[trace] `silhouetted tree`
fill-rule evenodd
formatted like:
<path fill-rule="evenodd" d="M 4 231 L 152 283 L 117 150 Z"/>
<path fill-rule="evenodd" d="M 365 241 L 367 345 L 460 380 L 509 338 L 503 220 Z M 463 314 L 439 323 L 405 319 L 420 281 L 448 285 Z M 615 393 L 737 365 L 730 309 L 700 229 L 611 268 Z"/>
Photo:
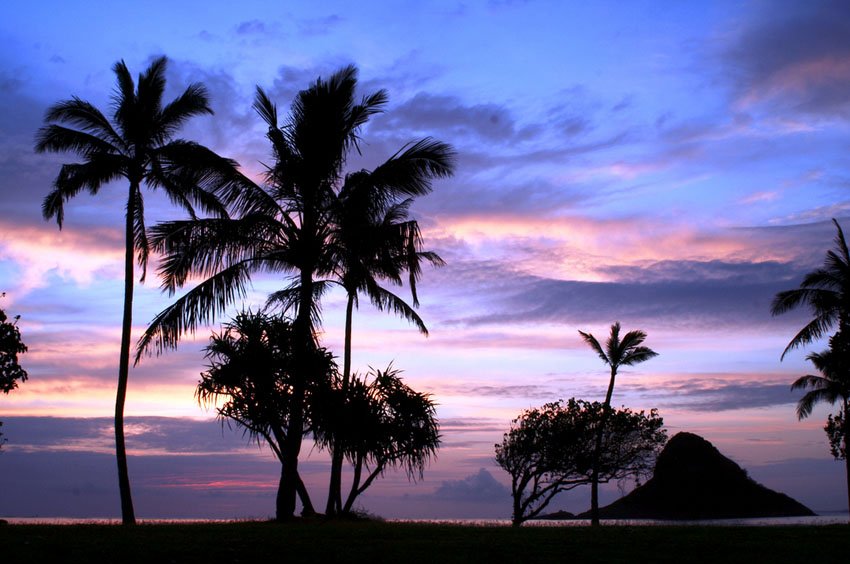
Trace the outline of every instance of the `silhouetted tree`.
<path fill-rule="evenodd" d="M 792 338 L 782 353 L 781 360 L 792 349 L 812 342 L 825 336 L 831 328 L 836 327 L 838 332 L 850 333 L 850 253 L 841 227 L 837 221 L 832 219 L 836 228 L 835 247 L 827 252 L 823 266 L 807 274 L 798 288 L 780 292 L 775 296 L 771 306 L 771 312 L 774 316 L 782 314 L 802 306 L 808 306 L 814 318 Z"/>
<path fill-rule="evenodd" d="M 18 387 L 18 382 L 25 382 L 28 377 L 26 370 L 19 364 L 19 355 L 27 352 L 27 346 L 23 343 L 17 323 L 20 316 L 15 316 L 13 322 L 9 322 L 4 310 L 0 309 L 0 391 L 6 394 Z M 0 448 L 5 440 L 0 431 Z M 4 292 L 1 296 L 5 296 Z"/>
<path fill-rule="evenodd" d="M 847 423 L 848 393 L 850 389 L 850 253 L 840 224 L 833 218 L 836 229 L 835 247 L 827 252 L 823 266 L 807 274 L 798 288 L 780 292 L 775 296 L 771 306 L 771 312 L 775 317 L 804 305 L 808 307 L 813 317 L 792 339 L 781 354 L 781 360 L 791 350 L 824 337 L 835 326 L 836 332 L 829 340 L 829 349 L 820 353 L 812 353 L 807 357 L 823 375 L 806 375 L 796 380 L 792 385 L 792 389 L 805 389 L 809 390 L 798 403 L 797 414 L 800 419 L 807 417 L 815 404 L 823 401 L 833 404 L 840 400 L 839 413 L 834 417 L 830 415 L 825 429 L 830 439 L 831 450 L 836 457 L 846 452 L 846 444 L 849 431 Z M 850 506 L 850 464 L 845 455 L 848 493 L 848 506 Z"/>
<path fill-rule="evenodd" d="M 112 67 L 118 82 L 113 96 L 111 121 L 90 103 L 76 97 L 58 103 L 49 108 L 45 117 L 47 124 L 38 131 L 35 148 L 37 152 L 69 152 L 79 156 L 83 162 L 63 165 L 43 205 L 44 219 L 55 218 L 61 230 L 64 218 L 64 204 L 85 189 L 94 195 L 105 185 L 122 178 L 129 182 L 125 213 L 125 280 L 123 317 L 115 416 L 116 449 L 123 524 L 133 524 L 135 519 L 128 475 L 123 427 L 123 413 L 128 379 L 134 272 L 134 253 L 142 270 L 140 281 L 144 281 L 150 247 L 145 228 L 144 208 L 141 186 L 163 190 L 173 202 L 194 216 L 196 206 L 205 212 L 225 216 L 225 211 L 217 199 L 207 190 L 230 173 L 234 164 L 196 143 L 173 138 L 182 125 L 193 116 L 212 113 L 205 88 L 199 84 L 192 84 L 173 101 L 163 106 L 165 83 L 166 57 L 161 57 L 154 60 L 135 84 L 126 64 L 121 60 Z"/>
<path fill-rule="evenodd" d="M 331 243 L 335 251 L 335 275 L 347 294 L 341 393 L 345 396 L 350 382 L 353 309 L 358 306 L 358 294 L 364 293 L 379 310 L 391 310 L 416 325 L 427 336 L 427 327 L 414 309 L 382 285 L 385 281 L 395 285 L 402 285 L 402 276 L 406 271 L 414 306 L 418 306 L 416 284 L 421 274 L 421 265 L 424 261 L 440 267 L 444 263 L 436 253 L 422 250 L 423 243 L 417 222 L 408 216 L 412 198 L 399 199 L 399 194 L 424 194 L 430 192 L 432 177 L 451 175 L 453 154 L 447 145 L 426 139 L 405 148 L 373 171 L 360 171 L 347 176 L 333 207 L 335 227 Z M 332 437 L 327 445 L 333 454 L 326 515 L 331 515 L 342 510 L 341 479 L 343 452 L 335 447 Z"/>
<path fill-rule="evenodd" d="M 302 367 L 295 351 L 300 345 L 291 322 L 283 317 L 249 312 L 239 313 L 232 322 L 225 324 L 221 333 L 213 335 L 206 350 L 210 365 L 207 371 L 203 372 L 195 394 L 200 404 L 216 406 L 218 417 L 223 422 L 233 421 L 258 443 L 266 442 L 281 463 L 281 476 L 276 503 L 276 515 L 279 521 L 291 516 L 285 490 L 285 469 L 287 436 L 293 433 L 303 434 L 301 426 L 293 427 L 291 413 L 295 375 Z M 327 388 L 336 371 L 336 366 L 330 354 L 317 346 L 312 351 L 312 375 L 323 375 L 319 380 L 308 382 L 308 399 L 316 389 Z M 313 505 L 300 477 L 296 476 L 296 487 L 306 515 L 314 512 Z"/>
<path fill-rule="evenodd" d="M 27 347 L 22 341 L 17 322 L 20 316 L 15 316 L 11 323 L 4 311 L 0 308 L 0 391 L 6 394 L 17 388 L 19 382 L 25 382 L 28 377 L 26 370 L 19 364 L 19 355 L 27 352 Z"/>
<path fill-rule="evenodd" d="M 289 282 L 285 288 L 270 295 L 267 305 L 277 305 L 294 316 L 293 329 L 300 345 L 293 352 L 305 351 L 304 370 L 295 371 L 290 410 L 290 428 L 304 425 L 305 388 L 315 326 L 320 322 L 320 298 L 336 271 L 341 255 L 333 241 L 338 229 L 334 208 L 343 181 L 343 169 L 350 150 L 358 149 L 359 129 L 386 104 L 386 92 L 378 91 L 356 102 L 357 70 L 351 65 L 299 92 L 284 123 L 280 125 L 276 106 L 259 87 L 253 106 L 266 124 L 275 162 L 267 170 L 265 188 L 244 181 L 239 185 L 233 184 L 216 193 L 240 215 L 237 219 L 169 222 L 153 228 L 151 239 L 155 249 L 165 255 L 162 271 L 165 288 L 172 294 L 192 275 L 207 278 L 155 318 L 139 343 L 139 355 L 152 346 L 158 351 L 175 346 L 181 334 L 209 321 L 245 292 L 253 272 L 283 274 Z M 438 156 L 448 157 L 451 150 L 439 143 L 426 141 L 408 148 L 388 161 L 385 168 L 366 173 L 364 179 L 385 190 L 386 197 L 414 196 L 427 191 L 429 179 L 443 174 Z M 284 447 L 285 494 L 294 513 L 298 456 L 301 446 L 301 433 L 289 433 Z M 396 302 L 383 301 L 392 308 Z"/>
<path fill-rule="evenodd" d="M 847 457 L 846 447 L 850 436 L 850 426 L 848 422 L 850 411 L 850 369 L 850 334 L 839 331 L 830 340 L 830 348 L 819 353 L 812 353 L 807 356 L 821 375 L 806 375 L 797 379 L 791 386 L 791 390 L 807 390 L 797 405 L 797 417 L 801 420 L 809 416 L 817 403 L 839 404 L 839 412 L 835 415 L 829 415 L 827 423 L 824 429 L 829 439 L 831 452 L 836 459 L 845 461 L 846 481 L 848 490 L 848 508 L 850 508 L 850 461 Z"/>
<path fill-rule="evenodd" d="M 354 376 L 343 395 L 340 381 L 323 399 L 312 402 L 311 408 L 316 438 L 319 444 L 326 447 L 332 443 L 337 452 L 341 452 L 354 466 L 354 474 L 348 495 L 339 512 L 349 515 L 356 499 L 388 468 L 402 468 L 410 480 L 422 479 L 426 463 L 435 455 L 440 442 L 440 437 L 435 405 L 428 394 L 419 393 L 403 383 L 398 371 L 389 366 L 385 371 L 373 370 L 361 379 Z"/>
<path fill-rule="evenodd" d="M 648 475 L 652 470 L 656 456 L 666 442 L 666 432 L 662 429 L 663 420 L 654 409 L 647 416 L 643 411 L 636 413 L 627 409 L 613 410 L 599 402 L 588 402 L 572 398 L 565 404 L 559 401 L 526 411 L 513 421 L 509 432 L 505 434 L 502 443 L 496 445 L 496 462 L 511 475 L 511 488 L 513 503 L 512 523 L 515 527 L 539 515 L 557 494 L 594 481 L 605 483 L 610 481 Z"/>
<path fill-rule="evenodd" d="M 620 323 L 616 322 L 611 326 L 610 333 L 604 349 L 593 335 L 579 331 L 582 338 L 597 354 L 604 363 L 610 367 L 610 379 L 604 403 L 606 409 L 610 407 L 616 376 L 620 366 L 629 366 L 644 362 L 656 356 L 656 352 L 642 345 L 646 338 L 646 333 L 638 330 L 628 332 L 620 339 Z M 598 480 L 593 478 L 591 485 L 591 524 L 595 526 L 599 525 Z M 599 449 L 600 436 L 597 440 L 597 452 Z M 595 468 L 594 475 L 598 475 L 598 468 Z"/>

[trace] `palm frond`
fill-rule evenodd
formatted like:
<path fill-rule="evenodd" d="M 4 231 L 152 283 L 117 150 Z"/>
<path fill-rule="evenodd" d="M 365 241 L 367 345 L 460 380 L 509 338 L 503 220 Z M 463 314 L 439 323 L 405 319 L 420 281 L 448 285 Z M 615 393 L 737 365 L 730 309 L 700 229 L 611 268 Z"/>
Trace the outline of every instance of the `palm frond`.
<path fill-rule="evenodd" d="M 136 253 L 138 263 L 142 271 L 140 278 L 140 282 L 144 283 L 146 276 L 146 272 L 150 249 L 145 226 L 144 215 L 144 201 L 139 187 L 134 187 L 130 196 L 133 200 L 133 217 L 131 218 L 133 223 L 133 243 Z"/>
<path fill-rule="evenodd" d="M 837 312 L 834 310 L 826 310 L 825 312 L 817 316 L 800 330 L 791 340 L 784 350 L 780 358 L 781 361 L 791 350 L 812 342 L 826 335 L 837 319 Z"/>
<path fill-rule="evenodd" d="M 619 365 L 624 352 L 620 344 L 619 334 L 621 329 L 621 326 L 619 322 L 615 322 L 611 327 L 609 336 L 606 342 L 606 349 L 607 357 L 612 365 Z"/>
<path fill-rule="evenodd" d="M 35 151 L 40 153 L 47 152 L 72 152 L 82 157 L 87 158 L 103 154 L 122 155 L 121 150 L 110 142 L 90 132 L 76 130 L 54 124 L 41 127 L 36 134 Z"/>
<path fill-rule="evenodd" d="M 247 294 L 247 286 L 250 282 L 250 270 L 246 263 L 237 263 L 216 273 L 185 294 L 156 316 L 139 339 L 134 363 L 137 365 L 143 355 L 151 355 L 153 351 L 158 355 L 168 349 L 175 349 L 180 337 L 188 332 L 193 333 L 199 325 L 214 322 L 217 316 L 221 315 L 238 298 L 244 298 Z"/>
<path fill-rule="evenodd" d="M 636 348 L 643 344 L 647 337 L 647 334 L 641 330 L 634 330 L 626 333 L 619 342 L 619 347 L 625 351 Z"/>
<path fill-rule="evenodd" d="M 132 117 L 136 99 L 135 85 L 132 77 L 124 61 L 122 60 L 115 63 L 112 69 L 116 76 L 116 88 L 112 95 L 113 117 L 113 121 L 119 127 L 120 136 L 125 140 L 129 140 L 133 138 L 129 135 L 132 131 Z"/>
<path fill-rule="evenodd" d="M 609 359 L 602 347 L 598 341 L 592 334 L 583 332 L 579 330 L 578 332 L 582 338 L 596 353 L 605 365 L 611 364 Z"/>
<path fill-rule="evenodd" d="M 807 392 L 798 402 L 796 412 L 798 419 L 801 420 L 809 416 L 812 412 L 816 404 L 823 402 L 834 404 L 838 397 L 834 391 L 828 388 L 819 388 Z"/>
<path fill-rule="evenodd" d="M 815 389 L 823 389 L 829 386 L 829 382 L 824 377 L 813 375 L 807 375 L 800 377 L 792 383 L 791 388 L 792 391 L 798 390 Z"/>
<path fill-rule="evenodd" d="M 149 232 L 152 249 L 163 255 L 159 270 L 163 288 L 172 294 L 185 283 L 189 275 L 208 277 L 229 266 L 241 262 L 269 260 L 278 261 L 285 260 L 285 256 L 270 256 L 286 240 L 281 238 L 281 225 L 273 218 L 260 214 L 253 214 L 239 219 L 211 218 L 165 222 L 155 225 Z"/>
<path fill-rule="evenodd" d="M 278 129 L 278 116 L 276 104 L 273 103 L 266 93 L 261 87 L 256 86 L 255 97 L 252 107 L 263 120 L 270 129 Z"/>
<path fill-rule="evenodd" d="M 848 247 L 841 227 L 837 220 L 834 217 L 832 220 L 836 228 L 837 232 L 835 240 L 836 245 L 840 251 L 843 261 L 842 261 L 845 266 L 850 266 L 850 252 L 848 252 Z"/>
<path fill-rule="evenodd" d="M 158 128 L 161 132 L 160 144 L 167 142 L 176 131 L 189 119 L 194 116 L 207 114 L 212 116 L 213 112 L 209 105 L 209 97 L 207 89 L 201 84 L 193 83 L 187 87 L 183 93 L 164 107 L 159 118 Z"/>
<path fill-rule="evenodd" d="M 293 318 L 297 318 L 299 312 L 302 306 L 301 301 L 301 286 L 297 283 L 293 283 L 286 288 L 272 293 L 267 297 L 265 308 L 279 308 L 284 313 L 289 313 Z M 317 280 L 312 282 L 312 299 L 310 305 L 310 318 L 313 326 L 319 326 L 321 323 L 321 298 L 330 288 L 335 282 L 327 280 Z"/>
<path fill-rule="evenodd" d="M 647 347 L 634 347 L 627 351 L 621 360 L 620 364 L 623 365 L 630 366 L 641 363 L 658 356 L 658 353 Z"/>
<path fill-rule="evenodd" d="M 115 148 L 125 149 L 124 142 L 103 114 L 98 109 L 88 102 L 75 96 L 70 99 L 55 104 L 48 109 L 45 115 L 45 122 L 65 123 L 76 127 L 84 132 L 94 136 Z M 36 151 L 44 150 L 38 148 L 41 143 L 37 143 Z"/>
<path fill-rule="evenodd" d="M 406 302 L 391 292 L 377 284 L 376 280 L 369 278 L 365 284 L 367 293 L 373 305 L 382 311 L 391 311 L 416 326 L 420 332 L 427 336 L 428 330 L 423 321 L 413 308 L 409 306 Z"/>
<path fill-rule="evenodd" d="M 165 73 L 167 65 L 167 59 L 164 55 L 154 59 L 146 70 L 142 73 L 140 73 L 137 84 L 137 106 L 141 115 L 150 116 L 155 116 L 161 113 L 162 109 L 161 105 L 165 87 Z"/>
<path fill-rule="evenodd" d="M 85 163 L 63 165 L 55 181 L 53 190 L 46 196 L 42 206 L 43 216 L 47 221 L 55 217 L 61 229 L 64 219 L 64 203 L 86 189 L 92 194 L 96 194 L 102 185 L 117 179 L 123 176 L 123 159 L 107 155 L 99 155 Z"/>

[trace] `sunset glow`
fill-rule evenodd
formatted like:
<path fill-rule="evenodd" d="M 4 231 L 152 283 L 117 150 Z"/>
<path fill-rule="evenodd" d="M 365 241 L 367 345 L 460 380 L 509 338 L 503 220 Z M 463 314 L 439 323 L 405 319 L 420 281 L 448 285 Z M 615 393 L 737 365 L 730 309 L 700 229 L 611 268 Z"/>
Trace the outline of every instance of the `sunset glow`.
<path fill-rule="evenodd" d="M 361 501 L 365 510 L 390 517 L 510 517 L 510 496 L 492 497 L 493 488 L 507 492 L 508 476 L 495 464 L 493 447 L 521 411 L 563 398 L 604 399 L 609 372 L 576 333 L 579 329 L 603 338 L 614 321 L 645 332 L 658 357 L 619 374 L 612 403 L 638 410 L 660 409 L 670 436 L 679 431 L 697 432 L 750 471 L 751 476 L 819 511 L 842 509 L 846 495 L 842 465 L 832 460 L 823 428 L 829 407 L 797 422 L 791 381 L 813 370 L 804 357 L 825 344 L 779 356 L 808 317 L 804 310 L 773 318 L 768 307 L 776 292 L 796 287 L 833 244 L 833 218 L 849 229 L 850 7 L 842 2 L 590 2 L 526 1 L 323 3 L 152 1 L 144 3 L 10 3 L 0 24 L 0 97 L 6 110 L 0 132 L 0 292 L 0 308 L 18 321 L 28 352 L 21 358 L 30 380 L 0 400 L 3 437 L 0 474 L 15 492 L 0 497 L 0 516 L 115 516 L 118 511 L 112 430 L 123 293 L 123 223 L 126 186 L 119 181 L 65 203 L 64 228 L 42 218 L 41 204 L 68 155 L 35 154 L 34 137 L 49 105 L 76 95 L 107 112 L 115 84 L 111 66 L 122 58 L 135 75 L 160 54 L 169 57 L 167 98 L 196 81 L 207 85 L 215 115 L 194 117 L 179 133 L 237 161 L 257 181 L 272 158 L 262 122 L 251 108 L 256 84 L 267 90 L 284 115 L 295 93 L 350 62 L 359 67 L 362 95 L 385 88 L 391 103 L 361 131 L 361 153 L 352 152 L 347 170 L 371 169 L 410 141 L 430 135 L 457 150 L 457 172 L 412 205 L 427 245 L 447 260 L 445 268 L 425 269 L 418 291 L 429 336 L 361 298 L 353 320 L 353 370 L 396 366 L 409 386 L 432 395 L 442 424 L 443 446 L 421 482 L 409 483 L 403 472 L 388 472 Z M 260 308 L 268 294 L 285 286 L 285 275 L 255 276 L 249 297 L 162 357 L 146 357 L 131 371 L 127 405 L 130 468 L 141 517 L 265 517 L 273 511 L 280 466 L 271 453 L 225 425 L 194 398 L 209 335 L 240 308 Z M 144 284 L 136 283 L 133 339 L 175 298 L 161 291 L 154 255 Z M 323 297 L 321 340 L 342 361 L 345 296 L 337 287 Z M 324 506 L 329 456 L 305 441 L 302 472 L 317 506 Z M 159 192 L 147 191 L 145 205 L 147 225 L 184 216 Z M 552 509 L 586 510 L 590 493 L 579 488 Z M 603 492 L 604 502 L 620 496 L 614 484 Z M 33 503 L 48 486 L 61 493 Z"/>

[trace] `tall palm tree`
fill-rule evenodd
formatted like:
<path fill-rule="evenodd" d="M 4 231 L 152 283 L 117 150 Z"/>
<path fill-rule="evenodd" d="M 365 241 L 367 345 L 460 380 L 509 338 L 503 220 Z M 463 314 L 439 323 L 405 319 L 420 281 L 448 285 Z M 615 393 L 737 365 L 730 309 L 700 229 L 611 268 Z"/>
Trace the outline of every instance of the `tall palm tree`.
<path fill-rule="evenodd" d="M 61 230 L 64 218 L 64 204 L 85 189 L 94 195 L 104 186 L 122 178 L 129 183 L 125 216 L 125 276 L 123 317 L 115 416 L 115 438 L 123 524 L 133 524 L 135 520 L 128 474 L 123 426 L 123 414 L 128 380 L 134 275 L 134 254 L 142 271 L 140 281 L 144 281 L 150 246 L 145 229 L 144 206 L 141 188 L 162 189 L 172 201 L 194 217 L 196 207 L 205 212 L 225 217 L 226 211 L 215 196 L 208 190 L 231 173 L 234 164 L 198 144 L 173 137 L 190 117 L 211 113 L 206 89 L 200 84 L 192 84 L 170 103 L 163 105 L 167 59 L 161 56 L 152 62 L 135 84 L 124 60 L 112 66 L 118 83 L 113 98 L 111 120 L 91 104 L 77 97 L 57 103 L 48 109 L 45 119 L 46 125 L 38 131 L 35 148 L 36 152 L 70 152 L 80 157 L 82 162 L 63 165 L 50 192 L 43 202 L 43 216 L 48 220 L 55 218 Z"/>
<path fill-rule="evenodd" d="M 832 219 L 837 231 L 834 248 L 827 252 L 823 266 L 807 274 L 798 288 L 780 292 L 775 296 L 771 306 L 771 313 L 776 316 L 805 305 L 810 309 L 814 317 L 793 337 L 781 355 L 782 360 L 790 350 L 812 342 L 825 336 L 831 328 L 837 325 L 837 330 L 850 334 L 850 253 L 841 227 L 837 221 Z"/>
<path fill-rule="evenodd" d="M 620 338 L 621 323 L 617 322 L 611 326 L 610 333 L 604 349 L 592 334 L 578 331 L 582 338 L 597 354 L 604 364 L 610 366 L 610 381 L 603 406 L 606 415 L 609 411 L 616 377 L 619 367 L 635 365 L 646 361 L 658 355 L 655 351 L 642 345 L 647 336 L 645 332 L 638 330 L 630 331 Z M 594 456 L 591 484 L 591 525 L 599 526 L 598 484 L 599 478 L 599 458 L 605 421 L 604 415 L 598 431 Z"/>
<path fill-rule="evenodd" d="M 801 420 L 809 416 L 815 405 L 822 402 L 832 404 L 839 403 L 839 414 L 834 419 L 831 415 L 825 429 L 830 437 L 833 453 L 837 458 L 844 458 L 848 493 L 848 505 L 850 509 L 850 458 L 847 457 L 846 446 L 850 440 L 850 373 L 847 354 L 850 344 L 847 334 L 839 332 L 830 339 L 830 348 L 822 352 L 809 354 L 807 358 L 821 374 L 819 375 L 806 375 L 797 379 L 791 386 L 791 390 L 807 390 L 797 405 L 797 417 Z"/>
<path fill-rule="evenodd" d="M 270 295 L 267 305 L 277 305 L 294 315 L 293 330 L 300 345 L 294 352 L 301 369 L 294 372 L 290 410 L 290 429 L 304 428 L 305 391 L 311 379 L 321 374 L 311 366 L 312 350 L 317 346 L 313 328 L 321 321 L 320 298 L 329 286 L 338 255 L 333 244 L 335 227 L 334 204 L 343 181 L 343 169 L 350 150 L 358 149 L 359 129 L 387 103 L 383 89 L 356 101 L 357 69 L 349 65 L 325 80 L 320 79 L 296 96 L 287 119 L 280 125 L 277 108 L 262 89 L 257 89 L 254 108 L 267 125 L 274 161 L 267 169 L 265 186 L 258 186 L 243 178 L 215 192 L 239 217 L 168 222 L 151 229 L 152 248 L 164 255 L 161 271 L 165 287 L 172 295 L 191 275 L 207 278 L 156 317 L 140 340 L 137 357 L 152 349 L 158 352 L 175 347 L 180 336 L 219 316 L 237 297 L 244 297 L 252 275 L 261 271 L 284 276 L 288 286 Z M 405 151 L 384 168 L 373 171 L 375 186 L 386 186 L 389 197 L 417 196 L 424 189 L 421 177 L 399 178 L 400 170 L 429 170 L 432 164 L 418 157 L 416 152 Z M 298 456 L 303 436 L 297 432 L 289 432 L 283 447 L 283 478 L 284 506 L 278 514 L 285 517 L 295 512 Z"/>
<path fill-rule="evenodd" d="M 358 295 L 363 292 L 379 310 L 391 310 L 412 323 L 424 334 L 428 334 L 425 324 L 413 308 L 381 284 L 385 282 L 401 286 L 403 273 L 407 273 L 414 306 L 419 306 L 416 286 L 424 261 L 440 267 L 445 263 L 436 253 L 422 250 L 423 242 L 418 224 L 408 216 L 412 198 L 399 199 L 398 193 L 419 195 L 430 192 L 432 178 L 452 175 L 454 153 L 448 145 L 427 138 L 404 148 L 373 171 L 361 171 L 348 175 L 334 205 L 335 228 L 331 244 L 335 254 L 335 278 L 347 293 L 341 397 L 346 398 L 350 383 L 353 311 L 358 305 Z M 328 442 L 332 452 L 332 463 L 326 514 L 331 515 L 342 511 L 341 482 L 343 455 L 342 449 L 336 449 L 332 436 Z"/>

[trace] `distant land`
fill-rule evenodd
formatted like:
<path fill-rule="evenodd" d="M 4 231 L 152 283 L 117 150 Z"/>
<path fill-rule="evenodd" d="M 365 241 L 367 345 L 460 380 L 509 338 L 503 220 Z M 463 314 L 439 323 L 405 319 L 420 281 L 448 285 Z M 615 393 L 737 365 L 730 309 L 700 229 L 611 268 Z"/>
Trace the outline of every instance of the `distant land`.
<path fill-rule="evenodd" d="M 787 495 L 770 489 L 756 482 L 737 464 L 722 454 L 708 441 L 693 433 L 681 432 L 672 437 L 659 455 L 652 478 L 624 497 L 600 509 L 600 517 L 607 519 L 653 519 L 686 520 L 736 518 L 814 516 L 815 512 Z M 589 513 L 582 513 L 579 518 L 589 518 Z"/>
<path fill-rule="evenodd" d="M 689 520 L 810 516 L 816 515 L 812 510 L 785 494 L 770 489 L 756 482 L 737 464 L 722 454 L 708 441 L 693 433 L 681 432 L 672 437 L 659 455 L 652 478 L 625 496 L 607 506 L 600 508 L 600 517 L 604 519 L 634 519 Z M 557 512 L 538 517 L 540 519 L 569 519 L 574 517 L 569 512 Z M 580 519 L 590 519 L 590 512 L 574 516 Z"/>

